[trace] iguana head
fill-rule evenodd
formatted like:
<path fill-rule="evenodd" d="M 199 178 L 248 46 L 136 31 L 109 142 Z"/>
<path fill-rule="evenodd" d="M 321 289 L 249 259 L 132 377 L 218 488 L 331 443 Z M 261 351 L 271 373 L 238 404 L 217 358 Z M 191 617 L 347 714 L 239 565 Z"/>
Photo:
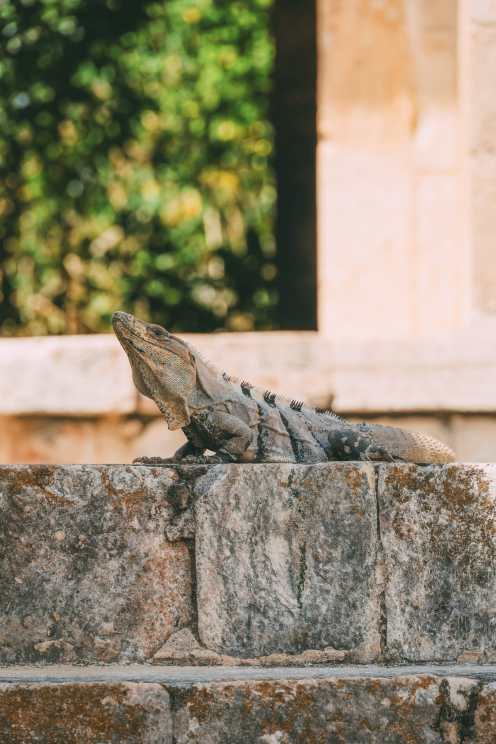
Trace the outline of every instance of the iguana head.
<path fill-rule="evenodd" d="M 130 361 L 134 383 L 142 394 L 154 400 L 166 419 L 169 429 L 178 429 L 188 424 L 190 420 L 189 400 L 196 384 L 196 360 L 188 345 L 158 325 L 141 321 L 130 314 L 122 312 L 115 312 L 112 317 L 113 328 Z"/>

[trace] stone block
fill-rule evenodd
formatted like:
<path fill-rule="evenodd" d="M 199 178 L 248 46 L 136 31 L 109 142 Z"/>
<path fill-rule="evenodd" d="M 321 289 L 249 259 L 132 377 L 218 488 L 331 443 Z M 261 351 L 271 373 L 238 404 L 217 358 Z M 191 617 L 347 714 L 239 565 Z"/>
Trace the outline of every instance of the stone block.
<path fill-rule="evenodd" d="M 472 238 L 474 245 L 471 255 L 473 283 L 472 290 L 477 310 L 490 314 L 494 318 L 496 311 L 496 268 L 494 260 L 494 235 L 496 228 L 496 218 L 494 210 L 494 205 L 496 198 L 496 151 L 483 152 L 472 158 L 470 164 L 471 172 L 470 176 L 471 190 L 475 195 L 470 205 L 470 214 Z M 496 104 L 495 106 L 493 126 L 491 132 L 493 141 L 496 135 Z M 496 44 L 496 26 L 493 43 Z M 494 64 L 496 64 L 496 52 L 494 53 Z"/>
<path fill-rule="evenodd" d="M 163 417 L 158 418 L 148 419 L 140 429 L 135 437 L 131 437 L 130 447 L 132 451 L 132 459 L 144 456 L 150 456 L 169 457 L 186 442 L 185 436 L 181 429 L 174 431 L 169 430 Z"/>
<path fill-rule="evenodd" d="M 462 462 L 496 462 L 496 416 L 482 416 L 452 415 L 452 427 L 453 433 L 451 441 L 458 458 Z"/>
<path fill-rule="evenodd" d="M 40 684 L 0 685 L 0 744 L 114 744 L 172 744 L 172 724 L 168 692 L 158 683 L 124 683 Z"/>
<path fill-rule="evenodd" d="M 198 684 L 178 695 L 174 724 L 175 741 L 179 744 L 230 744 L 234 742 L 258 742 L 268 744 L 310 744 L 320 742 L 340 744 L 449 744 L 462 744 L 466 714 L 477 684 L 474 680 L 458 679 L 442 679 L 427 675 L 388 679 L 340 678 L 304 680 L 276 680 Z"/>
<path fill-rule="evenodd" d="M 448 334 L 422 340 L 412 338 L 398 341 L 372 340 L 344 341 L 333 344 L 335 366 L 335 398 L 334 405 L 336 412 L 361 413 L 453 412 L 492 412 L 496 411 L 496 352 L 495 345 L 489 341 L 495 337 L 496 324 L 490 324 L 485 328 L 481 326 L 459 334 Z"/>
<path fill-rule="evenodd" d="M 189 551 L 185 542 L 169 543 L 164 534 L 171 520 L 171 509 L 166 500 L 167 491 L 173 486 L 178 475 L 171 469 L 129 466 L 15 466 L 0 468 L 0 663 L 30 662 L 143 660 L 152 657 L 174 631 L 190 623 L 192 614 L 192 581 Z"/>
<path fill-rule="evenodd" d="M 133 446 L 136 429 L 141 432 L 142 422 L 130 420 L 123 416 L 107 417 L 61 417 L 63 416 L 36 416 L 0 417 L 0 433 L 3 443 L 0 453 L 0 462 L 8 464 L 26 463 L 65 464 L 119 462 L 130 462 L 133 458 Z"/>
<path fill-rule="evenodd" d="M 196 563 L 199 636 L 204 645 L 218 652 L 241 657 L 265 655 L 278 652 L 297 653 L 306 649 L 332 648 L 350 652 L 350 658 L 363 661 L 375 659 L 380 653 L 380 623 L 377 525 L 374 469 L 372 465 L 336 463 L 332 465 L 295 466 L 283 464 L 216 466 L 196 483 Z"/>
<path fill-rule="evenodd" d="M 412 333 L 410 286 L 415 267 L 408 250 L 410 241 L 411 177 L 408 160 L 404 152 L 378 151 L 344 145 L 331 140 L 320 142 L 317 149 L 318 165 L 318 232 L 319 326 L 322 335 L 338 343 L 351 340 L 405 338 Z"/>
<path fill-rule="evenodd" d="M 420 467 L 409 465 L 384 466 L 379 467 L 379 515 L 386 574 L 385 609 L 387 621 L 386 652 L 390 658 L 397 660 L 426 661 L 455 660 L 470 654 L 480 661 L 490 661 L 496 658 L 496 466 L 457 465 Z"/>
<path fill-rule="evenodd" d="M 483 686 L 478 695 L 474 719 L 474 744 L 493 744 L 496 740 L 496 682 Z"/>
<path fill-rule="evenodd" d="M 470 2 L 464 3 L 468 12 L 468 18 L 472 19 L 476 22 L 484 25 L 489 24 L 496 24 L 496 0 L 470 0 Z"/>
<path fill-rule="evenodd" d="M 472 24 L 467 40 L 470 65 L 467 70 L 470 85 L 467 103 L 468 125 L 468 139 L 469 154 L 478 153 L 482 155 L 489 153 L 495 154 L 496 146 L 494 140 L 494 136 L 496 125 L 496 104 L 491 73 L 496 63 L 496 21 L 491 24 Z"/>
<path fill-rule="evenodd" d="M 128 361 L 115 337 L 102 334 L 87 336 L 3 339 L 0 348 L 0 411 L 1 415 L 18 414 L 86 415 L 127 413 L 135 410 L 137 393 L 133 384 Z"/>

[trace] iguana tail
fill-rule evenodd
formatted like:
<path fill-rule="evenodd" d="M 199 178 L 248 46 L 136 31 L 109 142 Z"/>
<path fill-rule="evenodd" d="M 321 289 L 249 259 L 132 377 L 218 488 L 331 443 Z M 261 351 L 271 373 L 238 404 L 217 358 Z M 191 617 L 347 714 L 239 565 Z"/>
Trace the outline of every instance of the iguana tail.
<path fill-rule="evenodd" d="M 393 459 L 420 464 L 441 464 L 456 461 L 455 453 L 446 445 L 431 436 L 417 432 L 411 432 L 400 428 L 371 424 L 368 427 L 373 444 L 389 453 Z"/>

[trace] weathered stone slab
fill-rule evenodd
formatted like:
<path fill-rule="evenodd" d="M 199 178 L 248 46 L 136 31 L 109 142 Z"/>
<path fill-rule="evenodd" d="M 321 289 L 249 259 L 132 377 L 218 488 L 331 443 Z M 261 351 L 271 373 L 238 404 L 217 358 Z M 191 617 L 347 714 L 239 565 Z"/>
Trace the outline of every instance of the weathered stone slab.
<path fill-rule="evenodd" d="M 241 657 L 265 655 L 277 652 L 297 653 L 306 649 L 334 648 L 351 652 L 349 658 L 364 661 L 376 659 L 380 651 L 380 619 L 375 476 L 373 466 L 347 463 L 329 465 L 295 466 L 283 464 L 216 466 L 197 482 L 196 527 L 196 563 L 199 636 L 204 645 L 218 652 Z"/>
<path fill-rule="evenodd" d="M 41 414 L 64 415 L 90 415 L 126 413 L 136 410 L 137 394 L 130 375 L 128 363 L 116 339 L 109 335 L 92 335 L 88 336 L 54 336 L 41 338 L 3 339 L 0 348 L 0 412 L 4 415 Z"/>
<path fill-rule="evenodd" d="M 494 661 L 496 657 L 496 466 L 459 465 L 420 467 L 410 465 L 380 466 L 379 483 L 380 526 L 387 574 L 385 605 L 387 621 L 387 652 L 390 658 L 415 661 L 446 660 Z"/>
<path fill-rule="evenodd" d="M 483 686 L 478 694 L 477 705 L 475 709 L 474 726 L 474 744 L 493 744 L 496 740 L 496 683 L 493 683 Z"/>
<path fill-rule="evenodd" d="M 146 683 L 82 683 L 76 684 L 54 684 L 0 685 L 0 744 L 114 744 L 172 744 L 172 723 L 168 693 L 160 684 Z"/>
<path fill-rule="evenodd" d="M 263 681 L 198 684 L 176 696 L 174 731 L 176 744 L 231 744 L 235 742 L 258 742 L 268 744 L 316 744 L 325 741 L 340 744 L 463 744 L 468 714 L 478 683 L 469 679 L 444 679 L 423 675 L 418 677 L 328 679 Z"/>
<path fill-rule="evenodd" d="M 164 534 L 171 520 L 171 510 L 165 495 L 178 479 L 175 470 L 130 466 L 0 466 L 0 663 L 26 662 L 143 660 L 152 657 L 174 631 L 190 623 L 192 615 L 192 582 L 189 550 L 184 542 L 169 543 Z"/>
<path fill-rule="evenodd" d="M 334 744 L 479 744 L 493 744 L 496 709 L 493 684 L 485 684 L 471 678 L 443 673 L 406 673 L 397 668 L 375 669 L 360 667 L 348 668 L 343 675 L 334 667 L 319 671 L 304 669 L 251 670 L 208 668 L 183 668 L 165 672 L 146 665 L 111 666 L 22 668 L 18 681 L 0 684 L 0 744 L 168 744 L 173 741 L 177 744 L 226 744 L 258 742 L 268 744 L 309 744 L 327 742 Z M 15 678 L 15 667 L 6 670 Z"/>

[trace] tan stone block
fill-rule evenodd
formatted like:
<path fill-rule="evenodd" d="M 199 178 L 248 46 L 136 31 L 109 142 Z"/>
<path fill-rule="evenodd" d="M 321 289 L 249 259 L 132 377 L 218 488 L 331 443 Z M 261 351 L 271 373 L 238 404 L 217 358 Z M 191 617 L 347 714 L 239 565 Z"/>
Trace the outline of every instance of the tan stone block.
<path fill-rule="evenodd" d="M 468 14 L 468 18 L 479 24 L 496 24 L 496 0 L 463 0 L 463 4 L 466 9 Z"/>
<path fill-rule="evenodd" d="M 95 335 L 91 336 L 77 336 L 10 339 L 3 339 L 0 344 L 0 414 L 27 414 L 85 415 L 132 412 L 136 406 L 136 395 L 127 360 L 117 340 L 111 335 Z"/>
<path fill-rule="evenodd" d="M 151 457 L 155 456 L 164 457 L 170 457 L 174 454 L 176 450 L 186 442 L 186 438 L 182 431 L 183 430 L 171 431 L 168 428 L 164 418 L 160 417 L 159 419 L 151 419 L 143 423 L 142 428 L 138 436 L 130 442 L 131 458 L 132 459 L 144 456 Z"/>
<path fill-rule="evenodd" d="M 386 3 L 378 3 L 371 0 L 348 0 L 344 2 L 331 3 L 326 0 L 318 1 L 318 130 L 321 138 L 363 145 L 393 145 L 409 139 L 415 113 L 415 80 L 403 0 L 390 0 Z"/>
<path fill-rule="evenodd" d="M 496 462 L 496 416 L 454 415 L 452 419 L 453 436 L 452 441 L 459 460 L 463 462 Z"/>
<path fill-rule="evenodd" d="M 414 313 L 413 322 L 414 333 L 418 336 L 441 336 L 462 326 L 466 321 L 463 299 L 464 288 L 467 284 L 464 255 L 466 248 L 460 237 L 463 227 L 460 193 L 459 175 L 453 168 L 454 163 L 447 162 L 440 172 L 422 172 L 417 174 L 415 191 L 413 197 L 416 217 L 415 234 L 415 281 L 411 291 L 411 299 Z M 453 160 L 458 154 L 457 141 L 448 144 Z M 449 132 L 458 135 L 454 126 L 441 133 L 445 142 L 449 141 Z M 444 149 L 432 141 L 431 146 L 432 151 L 442 153 Z M 450 153 L 445 153 L 448 161 Z M 433 158 L 430 151 L 427 157 Z"/>
<path fill-rule="evenodd" d="M 18 463 L 72 464 L 116 462 L 131 462 L 134 455 L 134 438 L 129 439 L 128 422 L 124 417 L 107 418 L 97 417 L 91 419 L 42 416 L 34 417 L 10 417 L 3 419 L 3 426 L 6 436 L 0 461 L 13 464 Z M 142 426 L 139 421 L 139 432 Z"/>
<path fill-rule="evenodd" d="M 495 135 L 496 131 L 496 97 L 494 87 L 494 71 L 496 63 L 496 23 L 489 25 L 472 25 L 469 31 L 467 59 L 468 88 L 466 105 L 468 118 L 467 123 L 469 139 L 467 143 L 468 154 L 479 153 L 483 156 L 487 153 L 495 153 L 496 149 Z M 477 199 L 476 193 L 471 197 Z"/>
<path fill-rule="evenodd" d="M 470 184 L 473 196 L 470 206 L 470 212 L 472 244 L 472 268 L 474 301 L 477 311 L 489 313 L 496 318 L 496 268 L 495 253 L 496 213 L 494 206 L 496 202 L 496 151 L 491 153 L 475 155 L 471 162 Z M 496 107 L 495 116 L 492 132 L 496 138 Z"/>
<path fill-rule="evenodd" d="M 413 318 L 411 300 L 411 278 L 416 266 L 412 264 L 410 207 L 412 199 L 410 170 L 406 152 L 376 152 L 370 149 L 345 147 L 332 142 L 322 142 L 318 147 L 318 244 L 319 328 L 323 335 L 337 342 L 344 340 L 383 339 L 409 336 L 413 329 Z"/>
<path fill-rule="evenodd" d="M 446 334 L 430 339 L 418 339 L 390 341 L 379 340 L 359 341 L 342 340 L 333 344 L 333 357 L 335 361 L 336 411 L 361 414 L 369 412 L 460 411 L 496 411 L 496 347 L 490 340 L 496 332 L 496 327 L 485 329 L 474 328 L 458 334 Z"/>

